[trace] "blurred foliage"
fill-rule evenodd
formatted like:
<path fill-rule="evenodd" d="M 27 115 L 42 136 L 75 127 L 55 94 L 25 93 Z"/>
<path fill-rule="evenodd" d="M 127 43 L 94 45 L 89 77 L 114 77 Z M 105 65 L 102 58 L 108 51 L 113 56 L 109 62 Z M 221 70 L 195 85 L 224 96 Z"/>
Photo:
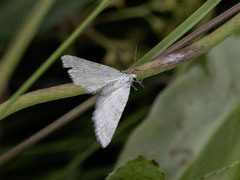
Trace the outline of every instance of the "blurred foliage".
<path fill-rule="evenodd" d="M 104 179 L 113 169 L 114 164 L 123 144 L 133 129 L 137 126 L 137 122 L 143 119 L 156 96 L 166 85 L 170 83 L 173 76 L 172 71 L 144 81 L 145 88 L 139 88 L 138 92 L 132 90 L 130 98 L 118 129 L 128 121 L 134 122 L 124 131 L 114 137 L 113 141 L 107 149 L 99 149 L 84 161 L 81 159 L 84 153 L 91 152 L 90 146 L 96 142 L 93 131 L 91 116 L 92 111 L 88 112 L 54 133 L 36 145 L 0 168 L 0 179 L 25 179 L 59 179 L 59 173 L 63 179 Z M 136 59 L 142 56 L 183 21 L 202 4 L 204 0 L 185 1 L 173 0 L 114 0 L 111 4 L 70 48 L 66 53 L 103 63 L 121 69 L 125 69 L 134 63 L 135 44 L 137 44 L 137 52 Z M 4 95 L 4 99 L 8 98 L 37 68 L 43 61 L 47 57 L 63 42 L 91 11 L 96 4 L 94 0 L 58 0 L 47 17 L 42 24 L 38 34 L 27 50 L 20 64 L 14 74 Z M 3 120 L 0 125 L 0 150 L 1 154 L 41 129 L 90 96 L 86 95 L 38 105 L 21 111 Z M 10 41 L 18 31 L 36 1 L 30 0 L 0 0 L 0 55 L 4 53 Z M 65 83 L 71 82 L 59 59 L 38 81 L 31 90 L 38 89 Z M 230 1 L 221 3 L 219 7 L 229 8 Z M 164 163 L 169 162 L 161 159 L 160 170 L 165 171 Z M 228 117 L 222 121 L 235 121 Z M 150 136 L 147 131 L 143 133 L 146 138 Z M 218 8 L 216 12 L 221 12 L 223 8 Z M 199 160 L 195 160 L 196 167 L 202 156 Z M 154 138 L 158 140 L 156 136 L 148 142 L 153 142 Z M 171 139 L 162 138 L 171 143 Z M 227 164 L 223 164 L 215 168 L 220 168 Z M 217 139 L 218 132 L 214 132 Z M 189 72 L 187 68 L 183 73 Z M 179 100 L 179 106 L 183 105 Z M 130 158 L 135 159 L 136 155 Z M 100 147 L 92 147 L 97 149 Z"/>
<path fill-rule="evenodd" d="M 0 22 L 2 26 L 0 30 L 1 39 L 0 44 L 0 53 L 2 53 L 5 48 L 6 48 L 7 44 L 13 37 L 26 19 L 25 19 L 27 15 L 31 10 L 33 8 L 37 1 L 29 0 L 20 0 L 22 1 L 14 0 L 8 1 L 4 0 L 0 0 Z M 56 25 L 58 23 L 65 17 L 74 11 L 80 10 L 86 6 L 86 5 L 91 3 L 94 1 L 92 0 L 84 0 L 80 1 L 70 0 L 58 0 L 55 4 L 48 16 L 44 21 L 40 29 L 40 33 L 45 32 Z"/>

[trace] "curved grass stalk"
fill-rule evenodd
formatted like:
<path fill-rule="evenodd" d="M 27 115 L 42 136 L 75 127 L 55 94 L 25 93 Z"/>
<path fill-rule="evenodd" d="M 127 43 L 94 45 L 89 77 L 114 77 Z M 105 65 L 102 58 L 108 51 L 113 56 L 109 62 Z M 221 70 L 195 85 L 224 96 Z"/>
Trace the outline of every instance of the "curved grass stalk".
<path fill-rule="evenodd" d="M 231 19 L 216 30 L 210 34 L 204 37 L 198 41 L 178 51 L 170 53 L 171 54 L 165 54 L 161 55 L 153 60 L 140 66 L 136 67 L 136 73 L 139 77 L 139 79 L 141 79 L 155 75 L 173 68 L 182 64 L 188 61 L 192 58 L 200 55 L 206 52 L 215 46 L 240 29 L 240 13 L 236 15 Z M 133 68 L 128 71 L 133 71 Z"/>
<path fill-rule="evenodd" d="M 34 105 L 46 102 L 60 99 L 64 98 L 71 97 L 83 94 L 87 93 L 86 92 L 85 90 L 72 84 L 64 84 L 66 85 L 61 85 L 49 88 L 41 89 L 43 90 L 38 90 L 24 94 L 25 95 L 20 96 L 4 114 L 4 116 L 0 116 L 0 119 L 3 119 L 5 117 L 18 111 Z M 3 109 L 4 109 L 8 102 L 6 102 L 0 105 L 0 110 Z"/>

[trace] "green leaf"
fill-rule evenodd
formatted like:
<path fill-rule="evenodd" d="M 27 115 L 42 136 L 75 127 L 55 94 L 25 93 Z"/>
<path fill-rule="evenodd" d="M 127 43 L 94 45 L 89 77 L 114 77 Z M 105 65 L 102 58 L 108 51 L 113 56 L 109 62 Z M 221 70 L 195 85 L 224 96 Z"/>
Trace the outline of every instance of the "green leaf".
<path fill-rule="evenodd" d="M 235 37 L 231 37 L 216 47 L 208 54 L 209 60 L 205 68 L 195 64 L 185 75 L 180 76 L 156 98 L 150 113 L 143 123 L 139 126 L 131 136 L 122 153 L 117 164 L 119 166 L 127 161 L 133 156 L 143 155 L 156 160 L 160 165 L 169 180 L 177 179 L 192 180 L 228 165 L 237 160 L 240 160 L 240 128 L 239 124 L 240 120 L 240 70 L 239 72 L 240 63 L 239 56 L 240 38 Z"/>
<path fill-rule="evenodd" d="M 146 157 L 140 156 L 135 160 L 132 160 L 127 163 L 127 164 L 123 166 L 118 168 L 114 173 L 110 174 L 107 178 L 107 180 L 147 180 L 164 180 L 164 176 L 162 172 L 159 171 L 159 166 L 153 161 L 149 161 Z"/>

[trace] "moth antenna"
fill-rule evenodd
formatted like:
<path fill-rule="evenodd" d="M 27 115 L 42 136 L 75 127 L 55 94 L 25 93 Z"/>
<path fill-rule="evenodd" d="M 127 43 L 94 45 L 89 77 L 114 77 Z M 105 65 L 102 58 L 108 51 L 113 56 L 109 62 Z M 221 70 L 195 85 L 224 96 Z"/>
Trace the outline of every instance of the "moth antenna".
<path fill-rule="evenodd" d="M 135 50 L 134 61 L 134 65 L 136 63 L 137 51 L 137 44 L 135 42 Z"/>
<path fill-rule="evenodd" d="M 138 89 L 133 85 L 135 84 L 130 85 L 137 91 Z"/>
<path fill-rule="evenodd" d="M 137 79 L 137 83 L 138 83 L 144 88 L 146 87 L 142 84 L 143 80 L 144 79 L 140 80 Z"/>

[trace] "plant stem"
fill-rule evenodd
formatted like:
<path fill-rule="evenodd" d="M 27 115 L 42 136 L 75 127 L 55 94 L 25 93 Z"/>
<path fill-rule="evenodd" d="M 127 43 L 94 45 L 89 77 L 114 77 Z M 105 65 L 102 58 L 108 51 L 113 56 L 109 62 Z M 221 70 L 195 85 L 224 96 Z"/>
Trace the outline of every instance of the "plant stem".
<path fill-rule="evenodd" d="M 153 48 L 133 65 L 131 68 L 134 67 L 141 65 L 152 59 L 169 47 L 169 46 L 175 42 L 181 37 L 189 30 L 195 25 L 211 10 L 222 0 L 208 0 L 196 11 L 179 26 L 164 39 Z"/>
<path fill-rule="evenodd" d="M 201 27 L 195 31 L 179 41 L 172 46 L 167 49 L 167 50 L 162 53 L 167 54 L 168 54 L 177 50 L 183 47 L 189 43 L 191 41 L 195 39 L 201 35 L 207 32 L 218 25 L 223 22 L 227 19 L 229 18 L 240 11 L 240 3 L 238 3 L 231 8 L 226 11 L 218 16 Z M 159 57 L 161 55 L 160 53 Z"/>
<path fill-rule="evenodd" d="M 41 89 L 43 90 L 38 90 L 31 92 L 25 94 L 19 97 L 12 105 L 7 111 L 4 115 L 5 116 L 0 116 L 0 119 L 2 119 L 7 116 L 25 108 L 38 104 L 54 100 L 75 96 L 86 93 L 87 92 L 83 89 L 72 84 L 64 84 L 66 85 L 61 85 L 49 88 Z M 0 105 L 0 110 L 5 108 L 5 107 L 8 103 L 8 101 L 6 101 L 6 102 Z"/>
<path fill-rule="evenodd" d="M 224 40 L 235 32 L 240 29 L 240 13 L 238 13 L 238 14 L 224 24 L 216 30 L 215 31 L 196 42 L 176 52 L 173 52 L 169 54 L 163 54 L 152 61 L 143 65 L 139 66 L 135 69 L 135 71 L 139 78 L 140 79 L 155 75 L 173 68 L 182 64 L 187 61 L 191 58 L 198 56 L 206 52 Z M 135 68 L 127 70 L 131 73 L 134 69 Z"/>

